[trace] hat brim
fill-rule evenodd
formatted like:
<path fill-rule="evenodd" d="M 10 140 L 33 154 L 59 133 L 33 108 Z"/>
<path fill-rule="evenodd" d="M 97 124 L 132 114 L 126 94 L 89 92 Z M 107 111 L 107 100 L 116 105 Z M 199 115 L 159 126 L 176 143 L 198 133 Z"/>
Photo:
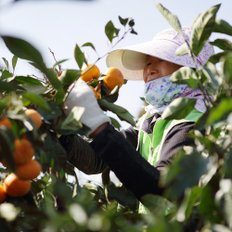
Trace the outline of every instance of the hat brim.
<path fill-rule="evenodd" d="M 126 47 L 121 49 L 117 49 L 113 51 L 108 55 L 106 59 L 106 63 L 108 67 L 113 66 L 119 69 L 123 74 L 125 79 L 130 80 L 143 80 L 143 71 L 145 64 L 147 55 L 159 58 L 182 66 L 195 67 L 195 65 L 191 58 L 187 55 L 181 56 L 176 56 L 176 51 L 179 46 L 172 41 L 168 40 L 153 40 L 148 42 Z"/>

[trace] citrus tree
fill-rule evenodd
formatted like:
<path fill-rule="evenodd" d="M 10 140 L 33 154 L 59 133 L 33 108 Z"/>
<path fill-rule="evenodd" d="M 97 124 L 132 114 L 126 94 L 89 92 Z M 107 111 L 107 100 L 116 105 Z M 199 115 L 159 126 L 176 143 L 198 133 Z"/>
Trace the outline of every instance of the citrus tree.
<path fill-rule="evenodd" d="M 89 129 L 79 121 L 84 109 L 77 106 L 73 108 L 69 115 L 64 114 L 64 103 L 74 83 L 80 78 L 87 82 L 94 92 L 99 104 L 104 111 L 114 113 L 117 117 L 111 118 L 114 128 L 120 129 L 120 121 L 124 120 L 133 125 L 134 119 L 127 110 L 115 104 L 122 85 L 126 83 L 119 70 L 111 66 L 106 73 L 102 73 L 97 64 L 98 60 L 103 59 L 106 55 L 100 56 L 94 63 L 89 63 L 84 54 L 84 50 L 87 46 L 95 51 L 94 45 L 90 42 L 75 46 L 74 56 L 77 66 L 72 69 L 65 69 L 65 60 L 58 61 L 51 67 L 47 67 L 40 52 L 28 41 L 7 35 L 1 35 L 2 40 L 13 55 L 12 60 L 3 59 L 4 64 L 1 68 L 0 87 L 1 92 L 0 107 L 0 157 L 2 165 L 0 171 L 1 176 L 0 195 L 0 223 L 2 231 L 197 231 L 230 231 L 232 227 L 231 209 L 232 195 L 231 168 L 232 164 L 231 147 L 231 74 L 232 45 L 228 39 L 217 39 L 210 42 L 220 50 L 213 55 L 205 66 L 196 69 L 188 68 L 182 68 L 173 74 L 171 78 L 175 82 L 188 84 L 191 88 L 199 88 L 204 92 L 207 111 L 200 119 L 195 130 L 191 134 L 195 141 L 195 145 L 191 147 L 186 147 L 177 154 L 172 164 L 162 175 L 160 184 L 164 186 L 166 190 L 163 196 L 146 195 L 142 201 L 147 208 L 147 214 L 141 214 L 137 213 L 138 203 L 132 194 L 121 186 L 117 186 L 110 180 L 109 171 L 104 171 L 102 175 L 102 187 L 89 182 L 80 187 L 73 163 L 68 162 L 68 154 L 60 142 L 60 136 L 77 134 L 84 138 Z M 181 55 L 188 53 L 194 58 L 199 54 L 206 40 L 210 39 L 212 33 L 219 33 L 228 36 L 232 36 L 232 27 L 228 22 L 217 18 L 217 13 L 221 5 L 216 5 L 197 16 L 192 26 L 192 32 L 190 40 L 186 42 L 186 46 L 180 48 L 177 52 Z M 124 28 L 123 32 L 110 21 L 105 26 L 105 33 L 113 48 L 129 33 L 136 34 L 133 19 L 119 17 L 120 26 Z M 177 99 L 165 112 L 165 116 L 171 118 L 183 117 L 189 113 L 194 106 L 194 102 L 187 99 Z M 26 60 L 33 66 L 40 71 L 41 76 L 24 76 L 14 73 L 18 58 Z M 181 24 L 177 17 L 162 5 L 158 3 L 157 7 L 175 30 L 181 32 Z"/>

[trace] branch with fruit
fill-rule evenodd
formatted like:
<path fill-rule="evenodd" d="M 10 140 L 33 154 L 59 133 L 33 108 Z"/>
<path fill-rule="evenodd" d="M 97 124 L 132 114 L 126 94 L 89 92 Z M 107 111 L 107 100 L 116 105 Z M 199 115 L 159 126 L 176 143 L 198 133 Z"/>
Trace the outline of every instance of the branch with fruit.
<path fill-rule="evenodd" d="M 4 64 L 0 66 L 0 160 L 2 164 L 0 170 L 2 174 L 0 188 L 0 201 L 2 202 L 8 196 L 17 197 L 26 195 L 31 189 L 31 183 L 39 181 L 44 186 L 48 185 L 50 179 L 45 176 L 52 176 L 57 178 L 66 179 L 64 173 L 75 177 L 78 182 L 73 166 L 67 162 L 67 153 L 59 142 L 59 138 L 63 135 L 72 134 L 86 135 L 88 128 L 80 122 L 83 111 L 77 109 L 69 115 L 65 115 L 63 107 L 66 99 L 73 84 L 80 78 L 84 80 L 91 88 L 95 94 L 98 103 L 103 110 L 112 112 L 120 119 L 134 125 L 134 118 L 127 110 L 115 103 L 118 98 L 120 87 L 126 83 L 120 71 L 114 67 L 110 67 L 106 73 L 102 73 L 96 63 L 105 57 L 108 52 L 101 56 L 99 56 L 95 62 L 89 63 L 81 49 L 89 47 L 96 51 L 94 45 L 89 42 L 84 44 L 80 47 L 76 45 L 74 51 L 74 55 L 78 68 L 70 69 L 62 69 L 61 64 L 68 60 L 55 61 L 54 67 L 47 67 L 41 54 L 32 44 L 23 39 L 5 35 L 0 35 L 6 46 L 13 55 L 11 62 L 2 57 Z M 105 25 L 105 33 L 113 48 L 129 33 L 136 34 L 133 27 L 134 23 L 133 19 L 127 18 L 121 18 L 119 15 L 119 22 L 124 27 L 124 31 L 120 34 L 121 30 L 115 27 L 111 20 Z M 40 77 L 32 75 L 17 75 L 16 72 L 19 58 L 26 60 L 41 73 Z M 115 119 L 111 117 L 112 125 L 119 129 L 120 123 Z M 82 68 L 85 63 L 87 68 Z"/>

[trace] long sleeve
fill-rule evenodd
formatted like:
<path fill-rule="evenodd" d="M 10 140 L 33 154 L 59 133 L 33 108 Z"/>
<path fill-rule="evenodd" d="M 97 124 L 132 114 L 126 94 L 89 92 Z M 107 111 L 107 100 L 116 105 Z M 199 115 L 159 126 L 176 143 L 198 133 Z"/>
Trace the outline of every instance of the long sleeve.
<path fill-rule="evenodd" d="M 67 160 L 81 171 L 85 173 L 86 174 L 97 174 L 102 172 L 107 166 L 105 162 L 98 156 L 95 153 L 95 152 L 87 141 L 86 141 L 81 137 L 79 135 L 75 134 L 76 135 L 64 135 L 59 138 L 59 141 L 66 151 L 67 155 Z M 137 143 L 137 131 L 134 127 L 129 127 L 129 128 L 120 132 L 124 137 L 132 146 L 136 147 Z"/>
<path fill-rule="evenodd" d="M 122 130 L 120 132 L 127 141 L 135 148 L 137 147 L 138 139 L 138 129 L 137 129 L 134 127 L 130 126 L 129 128 Z"/>
<path fill-rule="evenodd" d="M 105 163 L 103 162 L 101 158 L 95 155 L 95 152 L 91 147 L 88 142 L 84 140 L 84 139 L 77 135 L 63 135 L 59 140 L 61 144 L 65 149 L 67 153 L 67 160 L 76 167 L 83 172 L 87 174 L 95 174 L 100 173 L 107 167 Z"/>
<path fill-rule="evenodd" d="M 159 179 L 160 174 L 158 170 L 147 162 L 135 149 L 129 142 L 127 142 L 123 136 L 110 125 L 102 131 L 94 140 L 91 144 L 92 147 L 95 152 L 107 165 L 115 174 L 124 185 L 128 189 L 135 194 L 136 197 L 140 199 L 144 195 L 149 193 L 154 194 L 161 194 L 162 190 L 158 185 Z"/>

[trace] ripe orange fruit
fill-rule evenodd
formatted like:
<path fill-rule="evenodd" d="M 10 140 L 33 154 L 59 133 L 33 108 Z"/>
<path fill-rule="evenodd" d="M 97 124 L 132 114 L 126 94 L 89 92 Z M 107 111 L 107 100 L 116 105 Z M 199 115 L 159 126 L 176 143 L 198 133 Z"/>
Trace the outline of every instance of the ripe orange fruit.
<path fill-rule="evenodd" d="M 16 167 L 15 174 L 22 180 L 31 180 L 37 177 L 40 173 L 42 168 L 41 167 L 40 163 L 36 160 L 31 160 L 21 165 L 19 165 Z"/>
<path fill-rule="evenodd" d="M 124 81 L 123 75 L 122 74 L 120 70 L 114 67 L 110 67 L 107 71 L 106 75 L 103 78 L 103 82 L 105 85 L 109 90 L 110 91 L 112 91 L 116 86 L 121 87 L 123 85 Z"/>
<path fill-rule="evenodd" d="M 23 139 L 16 139 L 14 144 L 14 148 L 13 157 L 16 164 L 23 164 L 27 162 L 32 159 L 33 156 L 35 152 L 34 153 L 34 149 L 31 143 L 25 138 L 21 138 Z"/>
<path fill-rule="evenodd" d="M 11 127 L 12 129 L 12 124 L 10 120 L 8 118 L 4 118 L 0 120 L 0 127 L 1 125 L 6 127 L 10 129 Z"/>
<path fill-rule="evenodd" d="M 4 202 L 6 198 L 7 195 L 5 189 L 3 185 L 0 185 L 0 203 Z"/>
<path fill-rule="evenodd" d="M 5 190 L 7 194 L 8 195 L 14 197 L 18 197 L 26 195 L 30 190 L 31 188 L 31 182 L 29 181 L 25 181 L 18 178 L 14 173 L 10 173 L 4 180 L 3 185 Z"/>
<path fill-rule="evenodd" d="M 41 126 L 42 122 L 42 118 L 39 112 L 33 109 L 26 109 L 25 113 L 27 116 L 28 117 L 31 119 L 37 129 L 38 128 Z"/>
<path fill-rule="evenodd" d="M 82 80 L 85 80 L 83 81 L 88 82 L 94 79 L 98 79 L 98 78 L 100 75 L 100 71 L 98 67 L 94 64 L 88 64 L 86 68 L 81 72 L 81 76 L 80 76 Z"/>

